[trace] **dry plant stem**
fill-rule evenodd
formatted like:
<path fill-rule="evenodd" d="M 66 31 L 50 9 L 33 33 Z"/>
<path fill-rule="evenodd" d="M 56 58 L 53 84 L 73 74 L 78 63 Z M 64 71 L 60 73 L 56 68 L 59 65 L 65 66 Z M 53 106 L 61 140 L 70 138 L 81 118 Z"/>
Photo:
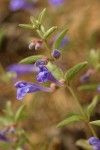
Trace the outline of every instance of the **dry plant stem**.
<path fill-rule="evenodd" d="M 80 103 L 74 92 L 74 91 L 69 85 L 68 88 L 70 92 L 73 97 L 74 100 L 76 104 L 79 109 L 79 110 L 86 121 L 85 124 L 86 122 L 91 131 L 93 135 L 93 136 L 97 137 L 96 133 L 95 133 L 94 129 L 90 123 L 89 125 L 89 121 L 88 118 L 83 109 L 83 108 Z"/>

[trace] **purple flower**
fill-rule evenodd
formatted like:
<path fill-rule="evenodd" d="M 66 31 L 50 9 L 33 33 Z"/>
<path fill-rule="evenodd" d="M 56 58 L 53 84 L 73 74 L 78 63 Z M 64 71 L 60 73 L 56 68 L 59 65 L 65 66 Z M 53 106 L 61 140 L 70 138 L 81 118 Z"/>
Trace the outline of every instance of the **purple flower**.
<path fill-rule="evenodd" d="M 9 5 L 10 9 L 10 10 L 15 11 L 22 9 L 27 9 L 25 10 L 33 8 L 32 3 L 31 3 L 27 0 L 11 0 L 10 3 L 10 7 Z"/>
<path fill-rule="evenodd" d="M 39 67 L 39 72 L 37 76 L 37 80 L 40 84 L 41 83 L 45 82 L 50 81 L 54 83 L 57 83 L 58 85 L 62 85 L 61 84 L 53 75 L 45 66 L 41 65 Z"/>
<path fill-rule="evenodd" d="M 1 132 L 0 133 L 0 140 L 4 141 L 5 142 L 10 142 L 10 141 L 6 136 L 6 135 Z"/>
<path fill-rule="evenodd" d="M 98 90 L 99 93 L 100 91 L 100 87 L 99 85 L 97 90 Z"/>
<path fill-rule="evenodd" d="M 53 90 L 51 88 L 45 87 L 30 83 L 31 82 L 20 81 L 15 84 L 15 88 L 17 88 L 17 99 L 19 100 L 23 99 L 23 98 L 27 93 L 31 93 L 41 91 L 47 92 L 51 92 Z"/>
<path fill-rule="evenodd" d="M 60 55 L 61 57 L 61 52 L 59 50 L 55 49 L 56 50 L 53 50 L 52 54 L 51 54 L 53 58 L 58 59 L 59 59 Z"/>
<path fill-rule="evenodd" d="M 65 0 L 48 0 L 48 3 L 51 5 L 55 6 L 59 6 L 64 4 Z"/>
<path fill-rule="evenodd" d="M 83 83 L 88 81 L 90 77 L 94 72 L 94 69 L 88 69 L 86 73 L 82 76 L 80 77 L 80 81 L 83 82 Z"/>
<path fill-rule="evenodd" d="M 99 139 L 95 137 L 92 137 L 88 139 L 89 144 L 92 146 L 93 150 L 100 150 L 100 140 Z"/>
<path fill-rule="evenodd" d="M 8 66 L 7 71 L 16 73 L 17 76 L 20 75 L 32 72 L 38 72 L 38 67 L 34 66 L 36 65 L 30 64 L 15 64 Z"/>

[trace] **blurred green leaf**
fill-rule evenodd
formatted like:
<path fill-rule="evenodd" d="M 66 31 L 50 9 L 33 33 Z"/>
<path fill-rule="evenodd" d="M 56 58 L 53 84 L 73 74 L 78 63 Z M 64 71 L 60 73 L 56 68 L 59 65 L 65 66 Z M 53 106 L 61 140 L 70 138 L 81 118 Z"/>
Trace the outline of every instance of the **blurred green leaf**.
<path fill-rule="evenodd" d="M 57 127 L 62 127 L 66 126 L 70 124 L 74 124 L 72 123 L 77 122 L 84 120 L 85 119 L 81 116 L 79 115 L 76 115 L 69 117 L 58 124 Z"/>
<path fill-rule="evenodd" d="M 68 84 L 70 84 L 70 83 L 74 76 L 82 70 L 88 63 L 89 62 L 82 62 L 76 65 L 70 69 L 65 73 L 65 78 Z"/>
<path fill-rule="evenodd" d="M 44 39 L 46 39 L 53 33 L 54 33 L 57 28 L 57 26 L 53 27 L 52 27 L 46 31 L 44 35 Z"/>
<path fill-rule="evenodd" d="M 95 96 L 94 97 L 92 101 L 87 108 L 87 112 L 88 118 L 90 118 L 99 100 L 99 96 L 97 95 Z"/>
<path fill-rule="evenodd" d="M 0 30 L 0 49 L 2 44 L 4 37 L 4 31 L 2 30 Z"/>
<path fill-rule="evenodd" d="M 91 146 L 88 142 L 87 140 L 81 139 L 77 141 L 76 144 L 78 146 L 85 150 L 93 150 Z"/>
<path fill-rule="evenodd" d="M 42 23 L 46 13 L 46 8 L 44 8 L 41 13 L 40 13 L 38 17 L 38 21 L 39 21 L 41 25 Z"/>
<path fill-rule="evenodd" d="M 6 115 L 10 117 L 14 116 L 13 115 L 13 113 L 11 105 L 11 101 L 7 101 L 5 109 L 3 110 Z"/>
<path fill-rule="evenodd" d="M 53 49 L 58 49 L 60 44 L 68 31 L 68 29 L 64 29 L 58 36 L 53 45 Z"/>
<path fill-rule="evenodd" d="M 23 115 L 23 113 L 25 110 L 25 105 L 21 105 L 18 109 L 15 115 L 14 119 L 17 124 L 22 117 Z"/>
<path fill-rule="evenodd" d="M 31 24 L 19 24 L 20 27 L 27 29 L 34 29 L 33 25 Z"/>
<path fill-rule="evenodd" d="M 31 15 L 30 19 L 33 25 L 35 25 L 36 28 L 38 24 L 36 19 L 32 16 Z"/>
<path fill-rule="evenodd" d="M 7 150 L 11 149 L 12 144 L 11 146 L 11 144 L 6 142 L 1 142 L 0 140 L 0 148 L 5 148 L 3 149 L 2 150 L 6 149 L 4 150 Z"/>
<path fill-rule="evenodd" d="M 100 84 L 84 84 L 86 85 L 79 86 L 78 89 L 79 91 L 84 90 L 97 90 L 97 89 Z"/>
<path fill-rule="evenodd" d="M 43 34 L 40 30 L 36 30 L 38 34 L 41 38 L 43 38 Z"/>
<path fill-rule="evenodd" d="M 44 55 L 33 55 L 35 56 L 30 56 L 26 58 L 25 58 L 18 63 L 23 64 L 35 63 L 36 61 L 45 57 Z"/>
<path fill-rule="evenodd" d="M 97 51 L 93 49 L 91 51 L 90 49 L 89 55 L 89 59 L 94 67 L 94 68 L 98 68 L 98 67 L 100 64 L 99 60 L 100 62 L 100 51 L 98 49 Z"/>
<path fill-rule="evenodd" d="M 6 126 L 6 125 L 10 125 L 14 123 L 13 118 L 9 118 L 4 116 L 5 117 L 0 117 L 0 122 Z"/>
<path fill-rule="evenodd" d="M 63 78 L 63 76 L 62 78 L 63 74 L 60 68 L 59 68 L 55 65 L 50 62 L 48 62 L 48 64 L 46 66 L 50 72 L 54 75 L 55 78 L 59 80 Z"/>
<path fill-rule="evenodd" d="M 100 120 L 98 120 L 90 122 L 90 124 L 97 126 L 100 126 Z"/>

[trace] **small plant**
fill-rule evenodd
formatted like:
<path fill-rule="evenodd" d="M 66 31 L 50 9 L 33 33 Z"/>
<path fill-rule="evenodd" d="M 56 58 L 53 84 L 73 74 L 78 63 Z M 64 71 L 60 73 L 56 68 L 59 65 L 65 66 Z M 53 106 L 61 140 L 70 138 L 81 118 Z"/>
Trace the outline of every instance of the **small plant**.
<path fill-rule="evenodd" d="M 93 125 L 95 125 L 100 126 L 100 120 L 92 121 L 90 121 L 90 118 L 99 100 L 99 96 L 98 95 L 94 96 L 93 100 L 86 108 L 85 110 L 80 101 L 77 97 L 71 85 L 71 83 L 74 79 L 75 76 L 83 69 L 88 65 L 88 61 L 81 62 L 77 64 L 68 70 L 64 73 L 63 72 L 63 71 L 59 66 L 57 62 L 59 61 L 61 54 L 62 56 L 62 52 L 59 48 L 60 45 L 62 41 L 65 37 L 68 31 L 68 29 L 64 29 L 64 30 L 60 32 L 53 44 L 52 47 L 49 47 L 49 37 L 53 35 L 53 33 L 57 30 L 57 26 L 54 26 L 48 29 L 43 24 L 46 12 L 45 8 L 39 15 L 36 19 L 32 15 L 30 18 L 31 23 L 29 24 L 21 24 L 18 26 L 28 29 L 34 30 L 38 35 L 39 39 L 31 42 L 29 45 L 29 49 L 32 50 L 40 50 L 41 46 L 45 46 L 45 50 L 47 51 L 47 55 L 36 55 L 28 57 L 20 61 L 18 65 L 14 65 L 9 68 L 9 71 L 15 72 L 16 74 L 25 72 L 30 71 L 37 73 L 36 78 L 39 85 L 32 83 L 31 83 L 24 81 L 19 81 L 14 85 L 17 90 L 17 99 L 20 100 L 28 93 L 36 92 L 40 91 L 47 92 L 52 92 L 57 89 L 56 88 L 56 87 L 68 89 L 73 98 L 73 100 L 75 103 L 79 112 L 80 113 L 71 116 L 60 122 L 57 126 L 57 128 L 62 128 L 73 123 L 78 122 L 84 122 L 84 126 L 88 126 L 88 127 L 91 132 L 91 136 L 94 136 L 97 141 L 97 135 L 94 129 Z M 94 69 L 96 69 L 100 68 L 98 54 L 96 54 L 93 49 L 91 52 L 90 50 L 90 55 L 91 59 Z M 49 87 L 42 86 L 39 84 L 46 82 L 50 80 L 50 84 Z M 99 150 L 98 148 L 98 144 L 100 149 L 100 140 L 97 145 L 93 144 L 92 143 L 94 150 Z M 84 76 L 88 78 L 90 76 L 91 72 L 87 71 L 89 72 Z M 90 145 L 91 144 L 91 140 L 89 140 Z M 35 63 L 33 64 L 29 65 L 31 63 Z M 24 69 L 19 69 L 22 67 Z M 52 85 L 53 82 L 53 87 Z M 24 107 L 23 105 L 22 108 Z"/>

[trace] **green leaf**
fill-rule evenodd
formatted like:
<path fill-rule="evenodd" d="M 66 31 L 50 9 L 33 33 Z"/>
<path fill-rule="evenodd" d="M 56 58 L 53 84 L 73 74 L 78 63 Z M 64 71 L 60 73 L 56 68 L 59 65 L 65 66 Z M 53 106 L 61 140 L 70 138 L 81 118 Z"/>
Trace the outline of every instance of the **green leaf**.
<path fill-rule="evenodd" d="M 33 25 L 35 25 L 36 28 L 38 24 L 36 19 L 32 16 L 31 15 L 30 19 Z"/>
<path fill-rule="evenodd" d="M 36 61 L 45 57 L 44 55 L 33 55 L 35 56 L 31 56 L 24 59 L 19 62 L 20 64 L 24 64 L 35 63 Z"/>
<path fill-rule="evenodd" d="M 93 150 L 91 146 L 88 142 L 87 140 L 81 139 L 76 142 L 76 146 L 78 146 L 85 150 Z"/>
<path fill-rule="evenodd" d="M 82 62 L 76 65 L 70 69 L 65 73 L 65 78 L 69 85 L 74 76 L 78 73 L 86 66 L 88 62 Z"/>
<path fill-rule="evenodd" d="M 100 126 L 100 120 L 98 120 L 90 122 L 90 124 L 97 126 Z"/>
<path fill-rule="evenodd" d="M 48 38 L 53 32 L 54 34 L 54 32 L 57 28 L 57 26 L 53 27 L 52 27 L 46 31 L 44 35 L 44 39 Z"/>
<path fill-rule="evenodd" d="M 3 110 L 6 115 L 10 117 L 14 116 L 13 115 L 13 113 L 11 105 L 11 101 L 7 101 L 5 109 Z"/>
<path fill-rule="evenodd" d="M 36 30 L 36 31 L 41 38 L 43 38 L 43 34 L 40 30 Z"/>
<path fill-rule="evenodd" d="M 68 31 L 68 29 L 64 29 L 58 36 L 53 45 L 53 49 L 58 49 L 59 46 L 65 36 Z"/>
<path fill-rule="evenodd" d="M 100 62 L 99 63 L 100 59 L 100 51 L 98 49 L 97 51 L 93 49 L 91 51 L 90 49 L 89 58 L 89 59 L 94 67 L 94 68 L 98 68 L 98 66 Z"/>
<path fill-rule="evenodd" d="M 78 89 L 79 91 L 84 90 L 97 90 L 97 89 L 99 85 L 100 84 L 84 84 L 86 85 L 79 86 Z"/>
<path fill-rule="evenodd" d="M 12 146 L 11 143 L 3 142 L 0 141 L 0 148 L 3 148 L 8 150 L 11 149 Z"/>
<path fill-rule="evenodd" d="M 38 21 L 39 21 L 41 25 L 42 23 L 46 13 L 46 8 L 44 8 L 41 13 L 40 13 L 38 17 Z"/>
<path fill-rule="evenodd" d="M 22 116 L 25 109 L 25 105 L 21 105 L 17 111 L 14 118 L 15 122 L 18 123 Z"/>
<path fill-rule="evenodd" d="M 85 119 L 81 116 L 79 115 L 76 115 L 72 116 L 64 120 L 57 125 L 57 127 L 64 127 L 75 122 L 78 122 L 83 120 Z"/>
<path fill-rule="evenodd" d="M 54 75 L 55 78 L 59 80 L 63 78 L 63 76 L 62 78 L 63 74 L 60 68 L 59 68 L 55 65 L 50 62 L 48 62 L 48 64 L 46 66 L 50 72 Z"/>
<path fill-rule="evenodd" d="M 27 29 L 34 29 L 33 25 L 29 24 L 19 24 L 20 27 Z"/>
<path fill-rule="evenodd" d="M 97 95 L 95 96 L 94 97 L 92 101 L 88 107 L 87 108 L 87 113 L 89 119 L 92 114 L 99 100 L 99 96 Z"/>

